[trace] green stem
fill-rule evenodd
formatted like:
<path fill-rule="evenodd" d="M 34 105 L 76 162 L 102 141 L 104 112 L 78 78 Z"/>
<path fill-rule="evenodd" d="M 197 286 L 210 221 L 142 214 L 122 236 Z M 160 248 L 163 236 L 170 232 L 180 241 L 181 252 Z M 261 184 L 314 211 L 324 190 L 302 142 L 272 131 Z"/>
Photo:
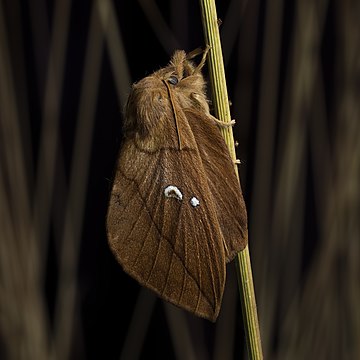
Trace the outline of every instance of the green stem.
<path fill-rule="evenodd" d="M 206 45 L 210 45 L 211 48 L 208 57 L 209 73 L 212 90 L 214 109 L 216 117 L 221 120 L 230 122 L 231 118 L 228 97 L 225 74 L 216 9 L 215 0 L 200 0 L 204 33 Z M 244 250 L 239 253 L 236 259 L 236 265 L 243 317 L 247 346 L 249 359 L 263 359 L 261 342 L 257 311 L 253 281 L 249 250 L 248 245 Z M 232 158 L 235 160 L 236 156 L 232 127 L 222 129 L 222 133 L 227 144 Z M 237 175 L 238 173 L 237 167 L 235 167 Z"/>

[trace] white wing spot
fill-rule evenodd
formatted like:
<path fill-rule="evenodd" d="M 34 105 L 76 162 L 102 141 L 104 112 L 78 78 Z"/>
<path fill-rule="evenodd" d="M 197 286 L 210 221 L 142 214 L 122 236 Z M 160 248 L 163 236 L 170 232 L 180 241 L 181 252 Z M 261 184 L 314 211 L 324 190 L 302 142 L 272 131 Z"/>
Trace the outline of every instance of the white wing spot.
<path fill-rule="evenodd" d="M 190 200 L 191 205 L 194 207 L 195 207 L 199 206 L 200 202 L 196 197 L 192 197 Z"/>
<path fill-rule="evenodd" d="M 182 200 L 183 198 L 183 196 L 181 192 L 176 186 L 170 185 L 165 188 L 164 193 L 165 197 L 169 197 L 167 198 L 173 197 L 179 200 Z"/>

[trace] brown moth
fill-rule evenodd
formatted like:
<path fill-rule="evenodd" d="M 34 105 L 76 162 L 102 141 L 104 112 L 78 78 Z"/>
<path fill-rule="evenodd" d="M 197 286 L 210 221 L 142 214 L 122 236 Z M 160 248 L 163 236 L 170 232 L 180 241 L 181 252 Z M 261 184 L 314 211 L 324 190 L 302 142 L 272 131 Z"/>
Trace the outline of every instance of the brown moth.
<path fill-rule="evenodd" d="M 110 247 L 116 258 L 126 272 L 144 286 L 151 289 L 162 298 L 201 317 L 215 321 L 220 310 L 226 275 L 226 265 L 247 243 L 247 214 L 240 186 L 234 170 L 234 165 L 218 126 L 224 124 L 211 115 L 205 91 L 205 81 L 201 71 L 206 59 L 207 48 L 198 67 L 190 60 L 197 52 L 186 55 L 185 51 L 175 51 L 169 65 L 133 84 L 126 107 L 124 126 L 124 137 L 117 165 L 107 216 L 107 232 Z"/>

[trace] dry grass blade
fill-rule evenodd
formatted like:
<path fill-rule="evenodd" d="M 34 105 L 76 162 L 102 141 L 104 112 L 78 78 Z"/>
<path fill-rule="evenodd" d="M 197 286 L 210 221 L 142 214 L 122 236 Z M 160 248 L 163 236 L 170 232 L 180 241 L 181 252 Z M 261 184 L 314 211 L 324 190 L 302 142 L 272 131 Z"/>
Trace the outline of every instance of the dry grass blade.
<path fill-rule="evenodd" d="M 157 299 L 154 294 L 145 288 L 141 288 L 134 309 L 133 313 L 123 346 L 121 351 L 120 360 L 124 360 L 131 359 L 135 360 L 140 358 L 141 353 L 144 342 L 151 318 L 152 313 Z"/>
<path fill-rule="evenodd" d="M 241 0 L 243 1 L 236 0 L 232 0 L 229 5 L 223 23 L 220 28 L 223 40 L 222 43 L 225 65 L 230 57 L 230 55 L 233 51 L 235 47 L 236 43 L 236 38 L 243 23 L 243 19 L 246 8 L 248 4 L 248 0 Z"/>
<path fill-rule="evenodd" d="M 0 75 L 0 156 L 1 162 L 0 167 L 1 173 L 0 186 L 1 240 L 0 262 L 1 266 L 0 287 L 2 295 L 0 299 L 0 325 L 6 353 L 10 358 L 23 359 L 30 358 L 46 359 L 48 354 L 48 326 L 41 293 L 41 279 L 39 272 L 39 251 L 33 229 L 30 202 L 26 172 L 25 153 L 20 128 L 20 120 L 17 106 L 19 101 L 16 95 L 14 80 L 14 71 L 8 41 L 9 37 L 5 25 L 2 3 L 0 3 Z M 29 312 L 23 312 L 28 306 L 32 310 Z"/>
<path fill-rule="evenodd" d="M 275 140 L 277 113 L 277 99 L 279 95 L 279 84 L 280 62 L 283 0 L 276 0 L 268 7 L 265 20 L 264 41 L 261 75 L 260 99 L 256 141 L 257 145 L 254 164 L 254 190 L 252 204 L 253 209 L 250 221 L 254 239 L 267 239 L 271 227 L 270 208 L 263 204 L 271 204 L 273 189 L 272 179 L 274 175 L 273 167 L 275 152 Z M 268 256 L 272 245 L 269 241 L 254 241 L 254 264 L 255 270 L 261 266 L 263 270 L 258 272 L 259 297 L 259 312 L 261 319 L 261 329 L 264 353 L 268 355 L 272 340 L 272 327 L 275 315 L 276 295 L 277 282 L 279 279 L 278 274 L 269 279 L 269 271 L 272 265 Z"/>
<path fill-rule="evenodd" d="M 97 3 L 93 4 L 88 36 L 82 85 L 79 106 L 76 132 L 70 177 L 70 182 L 66 208 L 64 229 L 61 244 L 58 299 L 55 317 L 56 329 L 55 335 L 57 355 L 61 358 L 69 358 L 73 338 L 74 324 L 78 312 L 76 311 L 77 267 L 79 256 L 79 250 L 85 205 L 85 197 L 87 186 L 95 111 L 97 92 L 100 75 L 103 40 L 100 24 Z"/>
<path fill-rule="evenodd" d="M 189 17 L 187 16 L 189 11 L 189 0 L 184 0 L 180 1 L 176 0 L 172 0 L 170 5 L 171 7 L 170 11 L 171 27 L 174 33 L 174 37 L 178 40 L 179 45 L 183 47 L 184 45 L 188 43 L 190 25 L 189 22 Z"/>
<path fill-rule="evenodd" d="M 177 359 L 182 360 L 194 360 L 198 358 L 195 354 L 194 348 L 191 340 L 187 322 L 186 318 L 181 310 L 168 303 L 164 303 L 165 310 L 173 343 L 174 351 Z"/>
<path fill-rule="evenodd" d="M 70 10 L 71 2 L 68 0 L 60 1 L 55 2 L 53 27 L 51 33 L 51 39 L 49 51 L 47 72 L 44 95 L 44 101 L 42 111 L 42 125 L 39 149 L 39 157 L 37 161 L 36 187 L 34 197 L 34 226 L 41 252 L 40 256 L 42 261 L 46 260 L 47 239 L 50 222 L 50 210 L 53 192 L 56 163 L 56 157 L 58 149 L 58 134 L 61 100 L 64 75 L 64 69 L 67 40 L 69 28 Z"/>
<path fill-rule="evenodd" d="M 216 325 L 216 335 L 214 344 L 213 359 L 216 360 L 229 360 L 234 358 L 234 352 L 236 340 L 235 334 L 236 332 L 236 316 L 234 316 L 237 312 L 237 304 L 238 294 L 236 274 L 234 268 L 227 267 L 227 276 L 225 289 L 222 304 L 221 316 L 218 319 Z"/>
<path fill-rule="evenodd" d="M 131 83 L 130 74 L 127 62 L 120 29 L 116 18 L 116 14 L 113 2 L 109 0 L 97 0 L 98 8 L 102 30 L 106 41 L 110 56 L 114 78 L 118 95 L 119 103 L 122 108 L 126 102 L 127 97 Z"/>
<path fill-rule="evenodd" d="M 154 31 L 158 39 L 167 53 L 170 55 L 174 48 L 180 49 L 179 43 L 172 32 L 167 25 L 155 1 L 153 0 L 138 0 L 138 1 Z"/>
<path fill-rule="evenodd" d="M 305 189 L 307 168 L 306 163 L 306 148 L 307 126 L 305 114 L 310 114 L 316 87 L 315 81 L 319 68 L 320 44 L 327 4 L 323 2 L 318 7 L 312 2 L 304 2 L 298 1 L 296 9 L 297 16 L 295 26 L 292 57 L 287 85 L 289 89 L 289 98 L 284 99 L 285 106 L 283 114 L 283 123 L 280 136 L 284 140 L 283 144 L 279 149 L 279 174 L 275 196 L 275 209 L 273 221 L 273 239 L 278 241 L 272 243 L 277 250 L 276 264 L 283 263 L 283 268 L 278 268 L 278 273 L 274 274 L 274 278 L 281 279 L 280 287 L 273 290 L 282 290 L 279 297 L 276 301 L 283 309 L 280 316 L 285 319 L 288 315 L 285 310 L 289 303 L 293 302 L 293 309 L 297 308 L 297 287 L 300 281 L 303 230 L 305 225 L 304 221 L 305 207 Z M 300 348 L 294 351 L 291 338 L 297 337 L 299 329 L 299 322 L 304 315 L 299 313 L 286 323 L 292 328 L 281 329 L 284 339 L 281 343 L 278 357 L 286 359 L 299 355 Z M 286 268 L 285 276 L 280 276 Z"/>

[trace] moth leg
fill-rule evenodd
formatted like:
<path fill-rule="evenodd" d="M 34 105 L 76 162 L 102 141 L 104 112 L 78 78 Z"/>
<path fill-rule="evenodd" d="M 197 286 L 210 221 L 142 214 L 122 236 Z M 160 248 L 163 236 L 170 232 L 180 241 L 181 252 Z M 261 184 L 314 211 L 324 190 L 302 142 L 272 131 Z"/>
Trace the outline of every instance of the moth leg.
<path fill-rule="evenodd" d="M 203 51 L 204 51 L 202 47 L 199 47 L 195 49 L 187 54 L 186 57 L 187 60 L 190 60 L 203 53 Z"/>
<path fill-rule="evenodd" d="M 234 119 L 229 122 L 220 120 L 210 114 L 211 119 L 218 125 L 222 128 L 228 128 L 235 125 L 236 121 Z"/>
<path fill-rule="evenodd" d="M 241 160 L 238 159 L 235 159 L 234 161 L 233 159 L 234 165 L 240 165 L 241 164 Z"/>
<path fill-rule="evenodd" d="M 195 74 L 195 72 L 199 72 L 205 64 L 208 53 L 211 47 L 210 45 L 206 45 L 205 49 L 203 50 L 203 54 L 202 58 L 200 62 L 196 68 L 194 72 Z"/>
<path fill-rule="evenodd" d="M 190 60 L 198 56 L 198 55 L 203 54 L 203 58 L 205 55 L 205 58 L 207 53 L 211 47 L 210 45 L 206 45 L 205 48 L 205 50 L 203 47 L 199 47 L 190 52 L 186 55 L 186 59 L 189 60 Z"/>

